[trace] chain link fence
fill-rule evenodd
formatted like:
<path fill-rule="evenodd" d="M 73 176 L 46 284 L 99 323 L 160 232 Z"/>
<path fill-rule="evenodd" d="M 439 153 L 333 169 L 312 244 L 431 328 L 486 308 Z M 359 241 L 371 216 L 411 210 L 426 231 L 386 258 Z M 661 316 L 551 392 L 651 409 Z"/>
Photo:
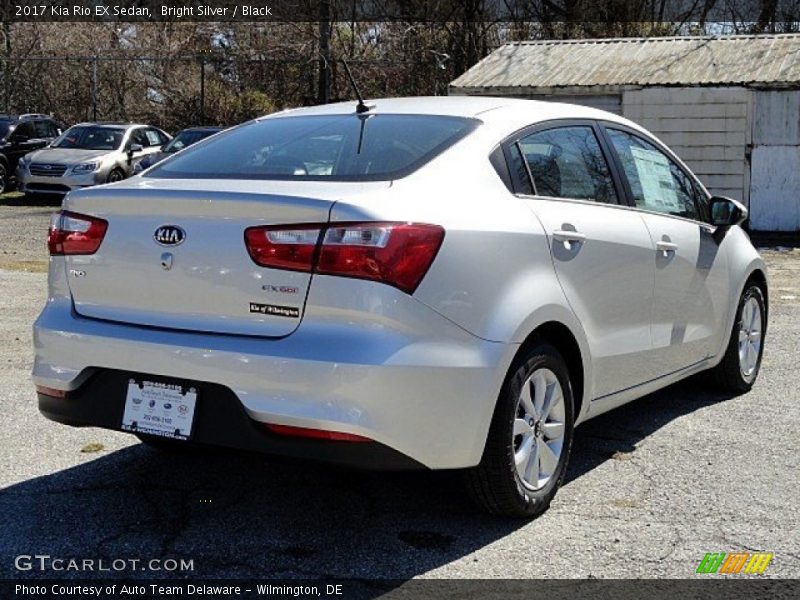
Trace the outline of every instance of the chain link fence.
<path fill-rule="evenodd" d="M 341 62 L 316 59 L 276 59 L 235 55 L 202 55 L 164 58 L 156 56 L 79 56 L 0 58 L 3 111 L 8 114 L 35 112 L 50 114 L 67 124 L 85 121 L 122 121 L 145 122 L 172 131 L 191 125 L 232 125 L 282 108 L 355 98 Z M 430 60 L 410 64 L 398 61 L 360 60 L 348 61 L 363 95 L 368 97 L 445 94 L 452 74 L 441 57 L 431 54 Z"/>

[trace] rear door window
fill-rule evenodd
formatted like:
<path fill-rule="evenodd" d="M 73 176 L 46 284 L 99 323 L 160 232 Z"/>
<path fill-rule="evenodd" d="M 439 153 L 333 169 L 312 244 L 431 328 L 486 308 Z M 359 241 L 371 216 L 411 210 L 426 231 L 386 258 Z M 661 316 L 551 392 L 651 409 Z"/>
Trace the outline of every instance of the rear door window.
<path fill-rule="evenodd" d="M 589 200 L 605 203 L 613 203 L 618 201 L 610 169 L 592 127 L 580 125 L 554 128 L 533 133 L 519 140 L 518 147 L 530 171 L 536 195 L 559 198 Z"/>
<path fill-rule="evenodd" d="M 518 188 L 518 192 L 524 194 L 533 195 L 534 192 L 526 163 L 519 145 L 516 143 L 509 147 L 509 169 L 513 180 Z"/>
<path fill-rule="evenodd" d="M 29 121 L 26 121 L 19 123 L 12 135 L 12 141 L 21 141 L 27 139 L 32 139 L 36 137 L 36 132 L 34 128 L 33 123 Z"/>
<path fill-rule="evenodd" d="M 137 144 L 143 147 L 143 148 L 147 148 L 150 144 L 148 139 L 143 128 L 139 128 L 134 130 L 131 134 L 128 144 L 129 149 L 133 144 Z"/>
<path fill-rule="evenodd" d="M 145 133 L 148 142 L 148 146 L 159 146 L 163 144 L 161 137 L 158 131 L 152 128 L 148 128 Z"/>
<path fill-rule="evenodd" d="M 624 131 L 608 128 L 607 132 L 624 170 L 636 206 L 643 209 L 691 219 L 700 219 L 696 203 L 696 187 L 687 174 L 663 152 L 654 145 L 637 136 Z"/>
<path fill-rule="evenodd" d="M 51 137 L 48 121 L 40 120 L 35 120 L 34 125 L 35 129 L 37 138 L 46 138 Z"/>

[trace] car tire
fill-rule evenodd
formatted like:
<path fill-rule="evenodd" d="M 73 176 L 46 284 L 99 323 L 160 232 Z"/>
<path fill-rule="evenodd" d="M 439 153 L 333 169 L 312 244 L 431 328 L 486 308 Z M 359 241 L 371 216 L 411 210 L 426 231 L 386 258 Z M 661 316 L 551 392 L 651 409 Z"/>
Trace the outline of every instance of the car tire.
<path fill-rule="evenodd" d="M 5 164 L 0 163 L 0 194 L 4 193 L 10 189 L 8 171 Z"/>
<path fill-rule="evenodd" d="M 767 321 L 766 303 L 763 289 L 751 281 L 746 284 L 737 308 L 736 316 L 723 359 L 717 366 L 708 372 L 710 382 L 719 391 L 736 395 L 748 392 L 752 387 L 758 375 L 762 359 Z M 757 347 L 753 342 L 757 339 Z"/>
<path fill-rule="evenodd" d="M 535 518 L 547 509 L 565 477 L 573 438 L 574 404 L 568 369 L 564 360 L 554 347 L 545 343 L 536 343 L 525 355 L 512 366 L 498 399 L 481 461 L 477 466 L 465 472 L 466 487 L 478 505 L 493 514 L 509 517 Z M 532 406 L 533 410 L 526 410 L 525 405 Z M 544 407 L 549 400 L 549 409 Z"/>
<path fill-rule="evenodd" d="M 107 183 L 112 183 L 124 180 L 125 178 L 125 173 L 120 169 L 113 169 L 109 174 L 107 178 Z"/>

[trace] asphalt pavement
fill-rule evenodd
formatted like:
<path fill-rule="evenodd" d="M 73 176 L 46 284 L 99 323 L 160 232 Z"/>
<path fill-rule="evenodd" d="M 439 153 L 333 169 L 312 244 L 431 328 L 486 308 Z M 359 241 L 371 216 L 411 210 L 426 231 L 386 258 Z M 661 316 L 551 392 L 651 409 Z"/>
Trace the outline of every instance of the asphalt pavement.
<path fill-rule="evenodd" d="M 800 305 L 775 302 L 761 375 L 752 393 L 726 399 L 694 384 L 680 384 L 614 411 L 578 427 L 568 479 L 548 512 L 534 522 L 510 521 L 489 517 L 469 505 L 455 473 L 364 473 L 231 453 L 163 454 L 143 446 L 132 436 L 96 429 L 76 429 L 49 422 L 38 414 L 29 374 L 32 358 L 30 327 L 45 298 L 45 274 L 0 270 L 2 348 L 0 352 L 0 513 L 4 516 L 0 539 L 0 578 L 31 577 L 36 572 L 19 573 L 14 566 L 15 556 L 42 553 L 57 557 L 191 559 L 197 577 L 448 578 L 691 577 L 706 552 L 763 551 L 775 553 L 764 577 L 800 577 L 800 470 L 800 380 L 796 361 L 800 353 Z M 163 577 L 163 572 L 136 575 Z"/>

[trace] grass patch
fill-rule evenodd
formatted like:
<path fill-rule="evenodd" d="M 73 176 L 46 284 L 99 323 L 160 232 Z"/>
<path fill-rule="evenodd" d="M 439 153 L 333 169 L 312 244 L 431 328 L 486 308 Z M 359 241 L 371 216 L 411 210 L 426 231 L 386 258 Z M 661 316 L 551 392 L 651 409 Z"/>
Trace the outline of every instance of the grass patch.
<path fill-rule="evenodd" d="M 0 194 L 0 200 L 11 200 L 25 197 L 23 193 L 17 191 L 5 192 L 7 193 Z"/>
<path fill-rule="evenodd" d="M 624 461 L 631 460 L 633 451 L 616 451 L 611 454 L 610 458 L 614 460 Z"/>
<path fill-rule="evenodd" d="M 13 207 L 57 207 L 61 205 L 62 201 L 62 197 L 58 195 L 38 195 L 32 196 L 16 191 L 12 191 L 0 195 L 0 206 Z"/>
<path fill-rule="evenodd" d="M 95 453 L 104 450 L 104 445 L 100 443 L 94 442 L 86 445 L 81 448 L 80 453 Z"/>
<path fill-rule="evenodd" d="M 619 498 L 611 500 L 611 505 L 617 508 L 626 508 L 630 509 L 635 508 L 639 508 L 640 504 L 636 500 L 628 498 Z"/>
<path fill-rule="evenodd" d="M 1 256 L 0 257 L 0 269 L 15 271 L 35 273 L 46 273 L 48 269 L 48 261 L 44 260 L 25 260 L 11 259 Z"/>

